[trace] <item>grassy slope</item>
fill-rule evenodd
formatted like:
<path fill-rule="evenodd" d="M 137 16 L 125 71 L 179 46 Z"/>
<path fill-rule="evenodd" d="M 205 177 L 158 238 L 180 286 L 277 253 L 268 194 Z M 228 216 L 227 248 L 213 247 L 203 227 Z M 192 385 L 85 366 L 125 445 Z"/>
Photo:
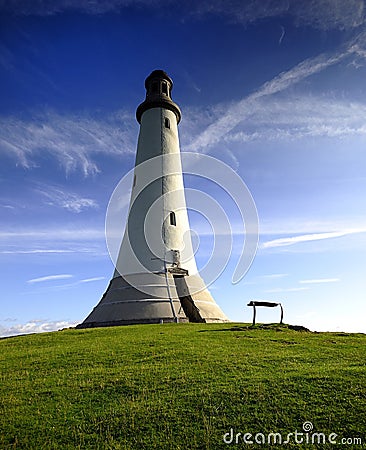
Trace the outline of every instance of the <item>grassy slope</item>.
<path fill-rule="evenodd" d="M 72 330 L 0 340 L 2 410 L 0 422 L 1 427 L 0 448 L 39 449 L 185 449 L 218 449 L 231 447 L 223 443 L 223 435 L 232 427 L 236 432 L 265 433 L 302 431 L 303 421 L 311 421 L 319 432 L 336 433 L 342 437 L 361 437 L 366 444 L 365 423 L 366 335 L 298 332 L 275 326 L 253 329 L 233 324 L 166 324 L 134 326 L 89 330 Z M 293 448 L 315 448 L 309 446 L 292 444 Z"/>

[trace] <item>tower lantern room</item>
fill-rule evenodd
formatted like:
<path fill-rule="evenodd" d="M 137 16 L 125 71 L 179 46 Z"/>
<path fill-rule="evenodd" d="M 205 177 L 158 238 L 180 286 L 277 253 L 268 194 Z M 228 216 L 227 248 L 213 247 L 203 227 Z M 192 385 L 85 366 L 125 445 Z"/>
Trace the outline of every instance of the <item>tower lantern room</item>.
<path fill-rule="evenodd" d="M 172 111 L 176 116 L 178 125 L 181 119 L 181 112 L 179 106 L 171 99 L 171 93 L 173 86 L 173 80 L 162 70 L 155 70 L 145 79 L 146 99 L 137 107 L 136 114 L 137 121 L 141 124 L 141 118 L 143 113 L 149 109 L 154 108 L 163 108 Z"/>

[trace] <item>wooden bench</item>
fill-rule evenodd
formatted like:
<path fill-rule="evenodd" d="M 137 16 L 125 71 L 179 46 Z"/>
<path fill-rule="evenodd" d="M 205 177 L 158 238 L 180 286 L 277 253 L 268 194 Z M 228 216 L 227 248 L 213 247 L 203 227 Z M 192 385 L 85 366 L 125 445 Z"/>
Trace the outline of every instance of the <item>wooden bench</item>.
<path fill-rule="evenodd" d="M 281 306 L 280 307 L 281 311 L 280 324 L 284 323 L 283 322 L 283 308 L 281 303 L 272 302 L 264 301 L 251 301 L 246 305 L 248 306 L 252 306 L 253 308 L 253 325 L 255 325 L 256 315 L 256 306 L 271 307 Z"/>

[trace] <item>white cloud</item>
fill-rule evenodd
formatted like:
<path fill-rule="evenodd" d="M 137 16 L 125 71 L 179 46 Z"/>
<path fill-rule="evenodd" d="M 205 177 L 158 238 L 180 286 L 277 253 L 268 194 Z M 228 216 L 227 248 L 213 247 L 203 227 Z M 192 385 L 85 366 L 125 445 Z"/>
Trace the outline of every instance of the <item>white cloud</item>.
<path fill-rule="evenodd" d="M 248 285 L 257 285 L 265 283 L 269 283 L 273 281 L 274 280 L 282 280 L 283 278 L 288 276 L 288 274 L 284 274 L 278 273 L 280 274 L 272 274 L 255 276 L 253 280 L 251 281 L 244 281 L 243 284 Z"/>
<path fill-rule="evenodd" d="M 32 293 L 33 294 L 43 294 L 47 292 L 60 292 L 61 290 L 65 290 L 72 289 L 78 286 L 83 286 L 90 283 L 93 283 L 107 279 L 103 276 L 98 277 L 93 277 L 79 280 L 61 284 L 56 284 L 52 283 L 45 285 L 43 285 L 36 290 L 24 292 L 24 294 Z"/>
<path fill-rule="evenodd" d="M 51 254 L 91 254 L 101 256 L 109 255 L 103 246 L 94 245 L 90 244 L 88 247 L 84 247 L 81 245 L 73 244 L 73 250 L 65 248 L 65 249 L 42 248 L 24 249 L 20 249 L 0 250 L 0 254 L 7 255 L 23 255 L 46 254 L 44 255 Z M 17 245 L 25 247 L 28 245 L 35 245 L 31 243 L 24 242 Z"/>
<path fill-rule="evenodd" d="M 55 331 L 62 329 L 76 326 L 80 322 L 73 322 L 61 320 L 59 321 L 46 321 L 34 320 L 23 324 L 17 324 L 7 328 L 5 327 L 0 327 L 0 333 L 1 337 L 7 337 L 19 335 L 24 334 L 39 333 Z"/>
<path fill-rule="evenodd" d="M 53 228 L 29 229 L 7 230 L 0 231 L 0 239 L 8 240 L 15 239 L 13 240 L 24 238 L 44 240 L 57 240 L 84 241 L 100 239 L 104 238 L 104 229 L 82 228 L 68 228 L 65 227 L 61 228 Z"/>
<path fill-rule="evenodd" d="M 321 278 L 323 279 L 318 279 L 300 280 L 299 283 L 302 284 L 310 284 L 327 283 L 331 283 L 340 281 L 340 279 L 338 278 Z"/>
<path fill-rule="evenodd" d="M 259 278 L 267 280 L 270 280 L 282 278 L 288 276 L 288 274 L 284 274 L 280 273 L 281 274 L 275 274 L 263 275 L 259 277 Z"/>
<path fill-rule="evenodd" d="M 46 152 L 57 159 L 66 172 L 81 170 L 85 176 L 97 173 L 99 169 L 94 157 L 99 154 L 114 156 L 119 156 L 127 154 L 133 154 L 135 150 L 135 137 L 136 133 L 133 114 L 119 111 L 106 117 L 90 117 L 82 114 L 67 116 L 51 111 L 45 111 L 33 115 L 27 120 L 14 117 L 2 117 L 0 125 L 0 150 L 15 157 L 18 163 L 25 168 L 36 167 L 39 163 L 40 157 Z"/>
<path fill-rule="evenodd" d="M 2 250 L 1 249 L 0 254 L 50 254 L 57 253 L 55 254 L 62 253 L 76 253 L 76 251 L 64 249 L 43 249 L 23 250 L 15 249 L 13 250 Z"/>
<path fill-rule="evenodd" d="M 75 193 L 67 192 L 59 188 L 47 185 L 41 189 L 37 189 L 35 190 L 48 199 L 47 204 L 60 207 L 72 212 L 79 213 L 87 209 L 97 209 L 98 205 L 96 201 L 90 198 L 84 198 Z"/>
<path fill-rule="evenodd" d="M 69 274 L 61 274 L 57 275 L 50 275 L 27 280 L 27 283 L 31 283 L 30 284 L 48 281 L 52 281 L 56 280 L 73 278 L 73 275 Z"/>
<path fill-rule="evenodd" d="M 95 229 L 68 227 L 66 224 L 64 228 L 56 228 L 6 230 L 0 231 L 0 243 L 1 247 L 0 254 L 8 255 L 25 254 L 46 254 L 91 254 L 100 256 L 108 254 L 106 249 L 105 240 L 104 228 Z"/>
<path fill-rule="evenodd" d="M 272 293 L 289 292 L 294 292 L 307 290 L 310 288 L 306 287 L 296 287 L 292 288 L 276 288 L 263 291 L 266 293 Z"/>
<path fill-rule="evenodd" d="M 361 32 L 358 37 L 360 44 L 355 44 L 356 39 L 351 40 L 337 52 L 332 54 L 323 54 L 304 60 L 289 70 L 281 73 L 261 86 L 258 90 L 239 101 L 226 106 L 226 111 L 220 115 L 186 146 L 185 150 L 194 151 L 200 149 L 204 151 L 211 146 L 225 139 L 248 141 L 260 138 L 268 134 L 276 139 L 283 136 L 283 130 L 277 130 L 275 124 L 279 121 L 287 121 L 290 117 L 290 124 L 294 124 L 292 114 L 293 110 L 296 119 L 297 99 L 291 99 L 291 105 L 287 99 L 287 105 L 277 104 L 281 111 L 271 111 L 272 102 L 276 105 L 276 99 L 270 98 L 275 94 L 279 94 L 295 84 L 336 64 L 348 57 L 354 56 L 359 50 L 360 46 L 366 38 Z M 365 105 L 359 105 L 358 111 L 353 110 L 352 118 L 357 112 L 357 121 L 351 123 L 348 119 L 346 123 L 341 121 L 342 118 L 337 116 L 337 128 L 332 127 L 333 122 L 320 123 L 313 116 L 317 106 L 316 100 L 305 105 L 300 105 L 307 108 L 305 127 L 298 123 L 297 129 L 292 130 L 294 137 L 310 135 L 318 135 L 337 136 L 352 133 L 366 134 L 366 128 L 361 116 L 365 109 Z M 234 136 L 227 137 L 228 133 L 245 120 L 247 126 L 251 122 L 255 128 L 234 134 Z M 261 115 L 264 109 L 267 117 L 272 119 L 274 126 L 270 129 L 263 127 L 265 131 L 258 129 L 258 121 L 264 125 Z M 326 116 L 325 103 L 324 101 L 321 110 L 324 118 Z M 333 114 L 340 110 L 335 103 Z M 349 110 L 353 109 L 353 105 L 349 105 Z M 288 134 L 288 125 L 284 128 Z M 346 112 L 343 110 L 343 118 Z"/>
<path fill-rule="evenodd" d="M 298 26 L 310 26 L 314 28 L 323 30 L 338 29 L 342 30 L 355 28 L 363 23 L 365 19 L 363 0 L 308 0 L 304 1 L 294 0 L 248 0 L 244 2 L 241 0 L 233 0 L 229 2 L 222 0 L 207 0 L 196 3 L 192 13 L 203 17 L 208 13 L 227 17 L 232 21 L 244 24 L 252 23 L 262 19 L 277 17 L 282 17 L 287 19 L 292 18 L 294 24 Z"/>
<path fill-rule="evenodd" d="M 79 213 L 80 212 L 84 209 L 92 208 L 96 208 L 99 206 L 98 205 L 94 200 L 86 198 L 76 198 L 78 197 L 71 198 L 71 197 L 62 202 L 62 207 L 71 211 Z"/>
<path fill-rule="evenodd" d="M 107 278 L 103 276 L 99 276 L 101 277 L 93 277 L 76 281 L 72 283 L 69 283 L 61 285 L 54 286 L 52 287 L 58 289 L 62 288 L 65 289 L 72 287 L 73 287 L 87 283 L 95 282 L 104 280 Z"/>
<path fill-rule="evenodd" d="M 262 218 L 260 222 L 260 234 L 262 237 L 270 235 L 297 235 L 302 234 L 304 235 L 334 232 L 342 232 L 349 233 L 350 231 L 354 233 L 361 233 L 366 232 L 365 219 L 362 215 L 336 218 L 336 217 L 327 219 L 329 220 L 320 220 L 315 217 L 298 217 L 292 215 L 279 218 L 275 217 L 267 218 Z"/>
<path fill-rule="evenodd" d="M 366 136 L 366 127 L 364 119 L 366 112 L 366 105 L 359 102 L 349 102 L 332 98 L 307 96 L 303 95 L 294 97 L 278 98 L 268 98 L 264 101 L 257 102 L 250 115 L 240 126 L 240 130 L 226 134 L 222 139 L 226 142 L 249 142 L 261 140 L 272 141 L 277 141 L 282 139 L 295 141 L 303 138 L 316 137 L 331 137 L 342 138 L 350 136 Z"/>
<path fill-rule="evenodd" d="M 192 16 L 205 19 L 207 14 L 218 15 L 221 19 L 226 17 L 230 22 L 236 22 L 244 25 L 268 18 L 291 18 L 295 26 L 309 26 L 323 30 L 337 29 L 344 30 L 351 29 L 360 25 L 364 22 L 364 0 L 308 0 L 304 1 L 294 0 L 233 0 L 229 2 L 225 0 L 201 0 L 197 2 L 185 2 L 174 4 L 174 8 L 180 8 L 180 16 L 186 19 Z M 173 4 L 172 0 L 161 0 L 157 1 L 145 0 L 111 0 L 105 1 L 97 0 L 93 1 L 85 0 L 61 0 L 29 2 L 22 0 L 9 0 L 1 5 L 0 10 L 20 15 L 38 15 L 45 16 L 57 14 L 69 11 L 75 11 L 88 14 L 101 14 L 115 12 L 119 12 L 125 8 L 135 6 L 156 10 L 162 13 L 169 11 Z"/>
<path fill-rule="evenodd" d="M 81 280 L 77 283 L 87 283 L 96 281 L 105 280 L 105 277 L 103 276 L 99 276 L 101 277 L 94 277 L 86 279 Z"/>
<path fill-rule="evenodd" d="M 54 0 L 50 2 L 46 0 L 39 0 L 36 2 L 30 2 L 22 0 L 10 0 L 1 4 L 0 10 L 19 15 L 35 15 L 46 16 L 58 14 L 68 11 L 75 11 L 88 14 L 102 14 L 110 12 L 117 12 L 121 9 L 137 3 L 147 6 L 152 4 L 149 0 L 107 0 L 109 1 L 96 0 L 92 1 L 88 0 Z M 160 2 L 156 4 L 160 6 Z"/>
<path fill-rule="evenodd" d="M 358 27 L 365 21 L 364 0 L 308 0 L 305 2 L 300 2 L 296 0 L 291 0 L 291 5 L 293 8 L 295 21 L 302 25 L 309 25 L 322 30 L 337 29 L 343 30 Z"/>
<path fill-rule="evenodd" d="M 366 230 L 349 230 L 346 231 L 319 233 L 310 234 L 295 236 L 276 239 L 265 242 L 260 245 L 260 248 L 264 249 L 280 247 L 295 245 L 295 244 L 320 240 L 337 238 L 356 233 L 364 232 Z"/>

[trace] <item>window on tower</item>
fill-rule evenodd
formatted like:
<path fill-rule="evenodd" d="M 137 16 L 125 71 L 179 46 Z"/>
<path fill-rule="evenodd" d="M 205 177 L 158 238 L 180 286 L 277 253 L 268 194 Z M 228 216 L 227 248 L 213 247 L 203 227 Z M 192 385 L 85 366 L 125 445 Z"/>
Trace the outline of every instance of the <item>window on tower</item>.
<path fill-rule="evenodd" d="M 170 224 L 174 226 L 176 226 L 176 216 L 174 212 L 170 212 Z"/>
<path fill-rule="evenodd" d="M 164 124 L 166 128 L 170 129 L 170 122 L 169 118 L 165 118 L 164 120 Z"/>
<path fill-rule="evenodd" d="M 152 88 L 151 90 L 153 94 L 158 94 L 159 92 L 159 84 L 158 82 L 154 82 L 153 84 L 152 82 Z"/>
<path fill-rule="evenodd" d="M 168 89 L 167 84 L 168 83 L 164 82 L 162 84 L 162 93 L 166 95 L 168 95 Z"/>

